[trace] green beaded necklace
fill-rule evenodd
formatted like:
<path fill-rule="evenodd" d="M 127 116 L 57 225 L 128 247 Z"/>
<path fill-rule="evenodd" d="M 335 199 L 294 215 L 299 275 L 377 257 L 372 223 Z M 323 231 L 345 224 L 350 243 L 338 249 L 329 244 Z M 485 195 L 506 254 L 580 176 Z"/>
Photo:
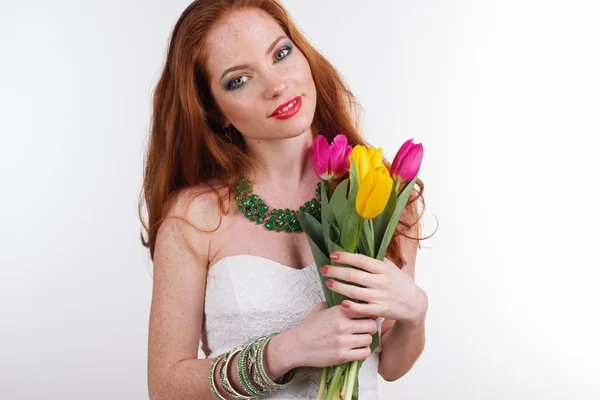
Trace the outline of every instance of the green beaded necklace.
<path fill-rule="evenodd" d="M 252 194 L 251 184 L 248 180 L 241 176 L 238 184 L 233 188 L 232 192 L 235 196 L 236 203 L 239 211 L 247 218 L 251 221 L 257 224 L 263 224 L 267 230 L 281 232 L 298 232 L 302 231 L 300 224 L 297 218 L 298 212 L 305 212 L 312 215 L 319 221 L 321 213 L 320 192 L 319 185 L 315 191 L 316 196 L 299 207 L 298 211 L 287 209 L 273 209 L 269 211 L 269 207 L 256 194 Z"/>

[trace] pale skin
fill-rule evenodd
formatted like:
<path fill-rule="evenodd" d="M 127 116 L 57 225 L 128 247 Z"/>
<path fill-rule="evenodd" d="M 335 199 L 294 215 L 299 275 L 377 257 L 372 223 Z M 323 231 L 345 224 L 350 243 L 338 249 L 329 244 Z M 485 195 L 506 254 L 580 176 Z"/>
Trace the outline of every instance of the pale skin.
<path fill-rule="evenodd" d="M 304 56 L 289 40 L 279 25 L 267 14 L 254 10 L 238 10 L 227 16 L 215 25 L 207 38 L 208 54 L 207 66 L 211 91 L 224 116 L 223 127 L 235 126 L 243 136 L 250 154 L 259 161 L 261 168 L 256 174 L 248 174 L 254 192 L 274 207 L 295 209 L 313 196 L 319 178 L 314 172 L 310 155 L 313 133 L 310 127 L 316 106 L 316 92 L 309 65 Z M 251 223 L 234 208 L 219 221 L 216 198 L 203 183 L 197 189 L 204 193 L 189 204 L 180 196 L 166 206 L 165 214 L 184 216 L 201 230 L 211 231 L 221 224 L 214 232 L 202 232 L 186 227 L 173 220 L 165 220 L 157 235 L 154 262 L 154 279 L 149 338 L 149 389 L 151 398 L 215 398 L 208 389 L 208 367 L 213 360 L 197 359 L 198 343 L 206 344 L 203 328 L 203 310 L 207 269 L 225 257 L 238 254 L 252 254 L 277 261 L 284 268 L 303 268 L 314 262 L 305 233 L 275 233 Z M 405 240 L 401 244 L 407 265 L 400 269 L 387 259 L 383 262 L 352 258 L 342 253 L 339 262 L 356 265 L 366 272 L 351 278 L 340 276 L 341 271 L 332 266 L 327 276 L 355 282 L 371 290 L 360 293 L 369 304 L 360 309 L 354 305 L 350 308 L 372 318 L 383 317 L 379 373 L 387 382 L 397 379 L 409 370 L 421 353 L 424 345 L 424 322 L 428 298 L 414 281 L 417 242 Z M 291 357 L 279 357 L 294 348 L 294 333 L 285 330 L 270 341 L 265 351 L 265 363 L 268 375 L 274 380 L 296 365 Z M 275 108 L 296 95 L 302 96 L 303 106 L 294 117 L 284 120 L 268 118 Z M 230 368 L 234 388 L 241 393 L 246 393 Z M 224 84 L 233 81 L 242 87 L 233 91 L 226 90 Z M 185 250 L 182 234 L 190 241 L 195 254 Z M 228 72 L 220 79 L 225 70 L 246 63 L 244 68 Z M 349 289 L 336 282 L 333 289 L 342 292 Z M 217 388 L 222 395 L 226 393 L 217 381 Z M 229 365 L 237 365 L 238 354 Z"/>

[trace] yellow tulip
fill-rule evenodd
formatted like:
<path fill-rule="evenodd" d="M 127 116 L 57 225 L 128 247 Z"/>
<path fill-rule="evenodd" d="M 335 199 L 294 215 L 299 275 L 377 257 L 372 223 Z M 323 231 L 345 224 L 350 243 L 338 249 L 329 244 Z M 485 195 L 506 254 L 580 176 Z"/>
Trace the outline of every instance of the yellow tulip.
<path fill-rule="evenodd" d="M 382 148 L 375 149 L 366 147 L 361 145 L 355 145 L 350 155 L 354 161 L 358 176 L 357 176 L 359 184 L 360 184 L 367 174 L 370 171 L 379 166 L 384 166 L 382 159 Z"/>
<path fill-rule="evenodd" d="M 393 185 L 393 180 L 384 165 L 380 165 L 368 171 L 362 180 L 359 184 L 356 200 L 356 209 L 358 214 L 365 219 L 373 219 L 383 211 L 388 201 Z"/>

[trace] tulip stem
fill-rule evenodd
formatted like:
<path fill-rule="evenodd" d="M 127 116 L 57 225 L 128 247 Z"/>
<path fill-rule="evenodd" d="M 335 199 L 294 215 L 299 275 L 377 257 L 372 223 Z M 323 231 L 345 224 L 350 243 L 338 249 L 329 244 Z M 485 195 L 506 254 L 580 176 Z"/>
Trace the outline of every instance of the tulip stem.
<path fill-rule="evenodd" d="M 344 374 L 342 378 L 342 383 L 340 391 L 341 396 L 342 395 L 346 392 L 346 387 L 348 383 L 348 369 L 347 369 Z"/>
<path fill-rule="evenodd" d="M 340 390 L 340 382 L 342 375 L 349 365 L 349 363 L 346 363 L 339 365 L 334 368 L 333 376 L 328 386 L 327 391 L 326 400 L 338 400 L 337 396 Z"/>
<path fill-rule="evenodd" d="M 362 233 L 364 223 L 363 225 L 364 218 L 363 220 L 363 218 L 359 216 L 359 221 L 357 234 L 357 238 L 361 238 L 360 237 Z M 354 252 L 358 251 L 355 249 L 350 252 Z"/>
<path fill-rule="evenodd" d="M 325 395 L 325 391 L 327 386 L 327 382 L 329 371 L 329 367 L 324 367 L 322 371 L 322 373 L 319 390 L 317 398 L 317 400 L 323 400 Z"/>
<path fill-rule="evenodd" d="M 342 397 L 346 400 L 351 400 L 354 389 L 355 384 L 358 376 L 358 359 L 350 363 L 349 369 L 347 373 L 347 383 L 345 387 L 345 392 L 342 393 Z"/>
<path fill-rule="evenodd" d="M 373 243 L 375 243 L 374 227 L 373 220 L 374 219 L 369 219 L 370 232 L 372 239 Z M 372 258 L 376 255 L 374 254 L 370 254 L 368 255 Z M 375 249 L 372 250 L 375 251 Z"/>

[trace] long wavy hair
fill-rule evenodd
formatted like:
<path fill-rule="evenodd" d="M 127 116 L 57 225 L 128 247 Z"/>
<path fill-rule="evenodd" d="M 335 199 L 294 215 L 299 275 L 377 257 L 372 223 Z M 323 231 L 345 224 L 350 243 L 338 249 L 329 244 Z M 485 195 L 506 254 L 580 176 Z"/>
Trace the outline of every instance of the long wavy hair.
<path fill-rule="evenodd" d="M 185 9 L 176 23 L 172 32 L 165 64 L 154 92 L 151 126 L 145 162 L 143 185 L 138 204 L 138 215 L 148 238 L 141 232 L 142 245 L 149 248 L 152 261 L 159 226 L 167 218 L 177 218 L 193 226 L 187 219 L 176 216 L 165 216 L 165 204 L 178 192 L 202 183 L 208 184 L 216 193 L 217 189 L 209 182 L 216 180 L 227 186 L 230 197 L 232 187 L 246 169 L 256 170 L 259 164 L 246 153 L 242 136 L 234 128 L 231 143 L 224 137 L 221 122 L 223 116 L 213 98 L 208 84 L 206 67 L 206 38 L 212 26 L 227 13 L 242 8 L 256 8 L 265 11 L 277 21 L 283 30 L 308 61 L 315 84 L 317 96 L 315 115 L 311 126 L 314 136 L 321 134 L 331 142 L 336 133 L 344 133 L 352 146 L 360 144 L 372 148 L 362 136 L 359 127 L 360 105 L 336 69 L 311 45 L 294 24 L 283 6 L 275 0 L 195 0 Z M 423 182 L 418 178 L 395 233 L 420 241 L 420 220 L 423 214 L 418 214 L 417 200 L 422 200 L 424 213 Z M 385 255 L 398 266 L 404 267 L 399 240 L 392 240 Z M 218 195 L 221 218 L 225 212 L 223 197 Z M 141 214 L 146 201 L 148 221 Z M 417 237 L 410 237 L 405 233 L 417 231 Z M 384 156 L 384 164 L 390 169 L 390 162 Z"/>

